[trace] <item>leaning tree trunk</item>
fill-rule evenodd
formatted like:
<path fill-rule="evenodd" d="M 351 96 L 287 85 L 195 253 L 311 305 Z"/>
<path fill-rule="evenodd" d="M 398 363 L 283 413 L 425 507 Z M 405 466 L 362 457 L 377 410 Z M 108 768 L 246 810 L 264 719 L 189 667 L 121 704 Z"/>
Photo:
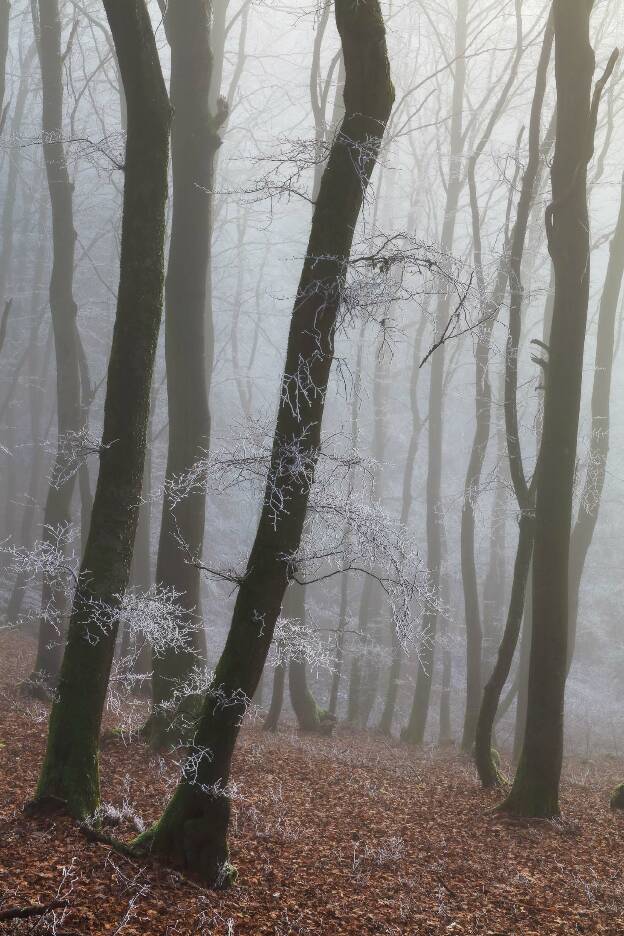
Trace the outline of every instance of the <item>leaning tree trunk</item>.
<path fill-rule="evenodd" d="M 170 117 L 171 113 L 151 23 L 144 0 L 103 0 L 122 73 L 128 111 L 120 274 L 116 320 L 109 364 L 102 448 L 91 525 L 70 622 L 69 633 L 56 697 L 51 714 L 47 748 L 37 791 L 37 800 L 62 800 L 73 815 L 81 818 L 92 814 L 99 803 L 98 740 L 117 631 L 119 603 L 128 584 L 142 488 L 153 366 L 161 319 Z M 100 629 L 92 623 L 95 605 L 110 617 L 107 625 Z"/>
<path fill-rule="evenodd" d="M 428 458 L 426 492 L 427 565 L 431 578 L 431 585 L 435 592 L 439 591 L 443 558 L 441 527 L 441 488 L 443 435 L 444 353 L 443 344 L 431 358 L 428 429 Z M 451 150 L 441 244 L 442 253 L 452 253 L 458 205 L 462 184 L 460 165 L 463 141 L 463 114 L 466 74 L 465 52 L 467 35 L 468 0 L 458 0 L 455 30 L 455 60 L 450 137 Z M 422 626 L 427 639 L 422 651 L 410 719 L 401 736 L 403 740 L 413 745 L 423 744 L 429 708 L 437 626 L 437 613 L 433 605 L 425 613 Z M 441 283 L 436 312 L 436 334 L 441 334 L 448 321 L 451 307 L 451 291 Z"/>
<path fill-rule="evenodd" d="M 356 225 L 394 99 L 385 40 L 385 28 L 377 0 L 335 0 L 336 20 L 345 58 L 345 117 L 332 145 L 313 214 L 311 234 L 292 317 L 266 495 L 246 572 L 241 579 L 228 637 L 200 716 L 195 740 L 197 772 L 186 770 L 160 821 L 138 840 L 137 845 L 198 875 L 207 884 L 224 886 L 232 880 L 227 841 L 230 808 L 227 790 L 233 753 L 248 699 L 252 698 L 267 656 L 286 588 L 295 571 L 289 558 L 299 549 L 308 503 L 309 485 L 296 471 L 296 464 L 305 463 L 307 478 L 317 463 L 323 413 L 334 351 L 334 334 Z M 284 510 L 275 518 L 270 501 L 272 485 L 279 485 L 285 497 Z M 296 446 L 295 463 L 285 460 L 284 444 Z M 299 394 L 299 375 L 306 374 L 306 385 L 315 391 Z"/>
<path fill-rule="evenodd" d="M 495 666 L 484 689 L 476 726 L 475 761 L 481 782 L 487 787 L 500 784 L 502 779 L 491 751 L 494 725 L 502 691 L 509 675 L 519 635 L 533 546 L 534 485 L 536 478 L 528 485 L 524 471 L 518 427 L 517 403 L 518 359 L 524 291 L 522 280 L 522 264 L 529 220 L 542 164 L 540 141 L 541 120 L 554 35 L 552 18 L 548 19 L 536 76 L 536 83 L 531 112 L 529 134 L 529 156 L 522 183 L 516 218 L 512 235 L 509 271 L 510 293 L 510 324 L 506 348 L 505 375 L 505 424 L 511 477 L 520 512 L 519 532 L 508 615 Z"/>
<path fill-rule="evenodd" d="M 586 560 L 592 541 L 597 522 L 605 479 L 610 440 L 610 398 L 614 358 L 615 328 L 619 299 L 624 273 L 624 180 L 623 176 L 620 198 L 620 207 L 617 222 L 610 246 L 609 259 L 600 304 L 591 408 L 591 432 L 585 481 L 580 501 L 577 519 L 573 529 L 570 553 L 569 626 L 568 665 L 572 662 L 576 637 L 580 587 Z"/>
<path fill-rule="evenodd" d="M 43 540 L 51 543 L 57 530 L 70 523 L 75 474 L 65 472 L 67 438 L 81 430 L 80 381 L 77 335 L 77 308 L 73 294 L 73 278 L 76 235 L 73 216 L 73 185 L 70 179 L 62 137 L 63 117 L 63 59 L 61 46 L 62 34 L 58 0 L 39 0 L 39 39 L 38 44 L 42 81 L 42 108 L 43 150 L 51 202 L 53 261 L 49 295 L 56 356 L 57 390 L 58 448 L 49 486 L 44 515 Z M 42 589 L 38 648 L 33 679 L 53 685 L 57 682 L 62 655 L 65 601 L 63 595 L 44 578 Z"/>
<path fill-rule="evenodd" d="M 569 556 L 573 492 L 582 378 L 582 371 L 589 293 L 590 246 L 587 195 L 587 167 L 592 155 L 599 100 L 609 68 L 590 99 L 595 60 L 589 37 L 590 4 L 585 0 L 554 0 L 555 66 L 557 92 L 557 128 L 555 152 L 551 173 L 553 198 L 546 212 L 547 237 L 555 275 L 555 297 L 546 381 L 541 458 L 538 465 L 533 570 L 533 606 L 534 622 L 530 661 L 527 719 L 523 749 L 513 787 L 501 808 L 516 815 L 549 818 L 559 814 L 559 787 L 563 753 L 564 700 L 567 666 Z M 616 63 L 612 55 L 609 69 Z"/>
<path fill-rule="evenodd" d="M 206 321 L 206 290 L 211 241 L 211 193 L 213 189 L 214 161 L 220 142 L 217 130 L 219 122 L 211 113 L 209 103 L 213 63 L 210 41 L 211 8 L 208 0 L 169 0 L 165 18 L 166 33 L 171 49 L 171 101 L 174 112 L 172 127 L 172 220 L 170 250 L 165 290 L 165 345 L 168 397 L 169 437 L 166 476 L 168 481 L 187 472 L 208 451 L 210 427 L 208 402 L 205 325 Z M 205 645 L 201 607 L 199 563 L 203 548 L 205 517 L 205 493 L 199 489 L 176 505 L 165 492 L 156 571 L 156 583 L 176 589 L 185 612 L 186 648 L 169 648 L 153 659 L 153 714 L 150 724 L 151 742 L 158 748 L 177 734 L 166 706 L 187 681 L 192 670 L 202 658 Z"/>

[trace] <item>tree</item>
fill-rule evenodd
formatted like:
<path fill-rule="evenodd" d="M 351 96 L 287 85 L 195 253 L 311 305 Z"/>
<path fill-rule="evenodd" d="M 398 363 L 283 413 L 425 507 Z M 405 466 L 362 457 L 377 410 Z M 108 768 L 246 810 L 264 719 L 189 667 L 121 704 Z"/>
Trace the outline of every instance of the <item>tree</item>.
<path fill-rule="evenodd" d="M 492 755 L 492 734 L 502 691 L 509 674 L 518 639 L 524 608 L 526 590 L 533 548 L 535 486 L 537 474 L 528 483 L 525 473 L 518 427 L 517 389 L 518 385 L 518 361 L 524 291 L 522 280 L 522 264 L 530 214 L 543 165 L 544 149 L 548 147 L 549 133 L 543 148 L 540 141 L 542 113 L 554 35 L 552 17 L 548 17 L 537 72 L 529 126 L 529 155 L 522 181 L 515 222 L 511 238 L 509 263 L 510 303 L 510 320 L 505 359 L 505 425 L 510 474 L 519 510 L 519 531 L 507 618 L 496 661 L 484 688 L 475 731 L 475 759 L 481 782 L 487 787 L 500 784 L 502 779 Z"/>
<path fill-rule="evenodd" d="M 315 204 L 310 237 L 293 311 L 265 498 L 246 572 L 240 581 L 229 633 L 198 723 L 193 752 L 179 784 L 161 819 L 138 840 L 136 846 L 198 874 L 206 884 L 226 886 L 234 874 L 228 860 L 227 835 L 230 811 L 228 789 L 232 756 L 248 700 L 253 696 L 267 656 L 287 585 L 297 573 L 292 562 L 301 541 L 312 479 L 318 459 L 323 415 L 334 350 L 334 338 L 355 228 L 394 99 L 386 47 L 384 23 L 377 0 L 336 0 L 335 13 L 345 61 L 344 120 L 334 139 Z M 276 515 L 272 494 L 277 488 L 283 508 Z"/>
<path fill-rule="evenodd" d="M 35 24 L 42 79 L 42 116 L 43 148 L 52 212 L 53 265 L 49 293 L 55 348 L 57 380 L 57 419 L 58 445 L 44 512 L 44 539 L 50 541 L 58 529 L 70 523 L 75 474 L 65 475 L 68 441 L 79 434 L 82 424 L 77 326 L 77 307 L 73 293 L 76 236 L 73 214 L 73 185 L 70 179 L 63 137 L 63 55 L 61 46 L 62 34 L 58 0 L 38 0 L 38 20 Z M 64 605 L 62 595 L 55 593 L 44 577 L 42 588 L 39 639 L 33 681 L 55 685 L 62 657 Z"/>
<path fill-rule="evenodd" d="M 555 298 L 545 386 L 542 449 L 537 475 L 533 572 L 533 627 L 530 660 L 527 716 L 524 743 L 512 790 L 502 806 L 505 811 L 522 816 L 549 818 L 559 814 L 559 786 L 563 754 L 564 698 L 567 666 L 569 559 L 572 507 L 586 323 L 589 297 L 590 251 L 587 193 L 587 168 L 592 157 L 600 96 L 618 55 L 612 55 L 607 70 L 591 94 L 595 60 L 588 33 L 592 4 L 584 0 L 554 0 L 555 68 L 557 94 L 557 123 L 555 153 L 551 170 L 552 198 L 546 212 L 546 232 L 555 275 Z"/>
<path fill-rule="evenodd" d="M 109 363 L 100 466 L 89 534 L 75 596 L 57 693 L 51 712 L 47 748 L 36 794 L 37 801 L 60 800 L 73 815 L 82 818 L 93 813 L 99 802 L 98 741 L 118 625 L 118 610 L 128 583 L 142 487 L 153 365 L 162 311 L 165 221 L 169 148 L 170 108 L 149 15 L 144 0 L 103 0 L 122 73 L 128 114 L 120 273 L 116 320 Z M 102 628 L 97 625 L 96 611 L 103 612 L 106 623 Z"/>
<path fill-rule="evenodd" d="M 479 497 L 482 473 L 490 437 L 492 402 L 489 364 L 492 333 L 505 295 L 509 270 L 507 256 L 509 224 L 507 220 L 503 252 L 492 289 L 488 291 L 483 267 L 481 221 L 477 192 L 476 170 L 478 162 L 504 109 L 516 80 L 523 49 L 523 27 L 521 1 L 516 0 L 515 8 L 516 24 L 516 47 L 507 78 L 502 87 L 482 135 L 469 159 L 467 172 L 471 207 L 474 264 L 480 301 L 480 314 L 482 321 L 477 333 L 475 352 L 475 428 L 465 481 L 461 525 L 460 547 L 466 630 L 466 704 L 461 748 L 468 753 L 473 747 L 482 689 L 483 634 L 475 555 L 475 506 Z M 507 219 L 515 187 L 512 183 L 508 202 Z"/>
<path fill-rule="evenodd" d="M 573 659 L 576 636 L 580 587 L 586 560 L 596 527 L 605 480 L 610 440 L 610 402 L 615 343 L 615 332 L 618 304 L 624 273 L 624 176 L 620 194 L 620 207 L 615 229 L 610 244 L 609 259 L 600 302 L 591 407 L 591 432 L 585 479 L 571 541 L 570 561 L 569 630 L 568 660 L 570 665 Z"/>
<path fill-rule="evenodd" d="M 428 457 L 426 490 L 427 518 L 427 563 L 435 590 L 439 591 L 443 558 L 441 527 L 441 492 L 443 429 L 444 345 L 431 358 L 428 430 Z M 455 24 L 454 69 L 450 137 L 450 154 L 441 244 L 443 253 L 452 253 L 459 199 L 462 186 L 461 157 L 463 145 L 463 114 L 466 77 L 466 62 L 465 53 L 467 37 L 468 0 L 458 0 Z M 437 623 L 437 612 L 435 608 L 427 612 L 424 630 L 428 636 L 418 673 L 412 708 L 408 724 L 402 733 L 402 739 L 413 745 L 423 744 L 430 699 Z M 451 292 L 448 284 L 441 284 L 436 311 L 436 334 L 441 334 L 449 318 L 451 303 Z"/>
<path fill-rule="evenodd" d="M 211 194 L 213 187 L 215 157 L 220 144 L 218 129 L 228 115 L 222 101 L 214 116 L 209 105 L 213 67 L 210 26 L 211 12 L 208 0 L 172 0 L 166 5 L 165 28 L 171 51 L 171 101 L 174 112 L 171 143 L 172 165 L 172 220 L 170 250 L 165 290 L 165 329 L 169 431 L 166 479 L 172 479 L 189 470 L 209 447 L 210 421 L 208 402 L 206 347 L 206 291 L 211 242 Z M 153 716 L 150 725 L 152 741 L 158 747 L 165 742 L 170 726 L 162 708 L 187 678 L 205 649 L 201 609 L 200 572 L 192 558 L 201 558 L 205 520 L 205 494 L 200 489 L 174 506 L 165 488 L 155 582 L 176 588 L 189 620 L 187 648 L 172 648 L 153 658 Z"/>

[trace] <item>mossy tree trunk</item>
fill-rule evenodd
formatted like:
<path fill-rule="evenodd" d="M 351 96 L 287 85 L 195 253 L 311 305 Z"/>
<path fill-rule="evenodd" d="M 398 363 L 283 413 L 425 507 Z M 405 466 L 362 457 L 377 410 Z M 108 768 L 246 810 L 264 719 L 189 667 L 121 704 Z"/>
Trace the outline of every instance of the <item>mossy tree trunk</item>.
<path fill-rule="evenodd" d="M 557 123 L 555 153 L 551 170 L 552 200 L 545 213 L 548 243 L 555 274 L 555 297 L 546 378 L 541 457 L 538 465 L 533 570 L 533 607 L 534 623 L 530 656 L 527 718 L 523 749 L 511 792 L 501 808 L 519 816 L 549 818 L 559 814 L 559 786 L 563 754 L 564 701 L 567 664 L 569 558 L 573 492 L 589 289 L 590 241 L 587 196 L 587 167 L 592 155 L 598 105 L 604 81 L 598 83 L 593 100 L 591 94 L 595 60 L 589 37 L 591 5 L 587 0 L 554 0 L 555 66 L 557 93 Z"/>
<path fill-rule="evenodd" d="M 70 179 L 63 141 L 64 108 L 62 42 L 62 31 L 58 0 L 38 0 L 37 44 L 42 77 L 42 115 L 43 151 L 51 203 L 53 259 L 49 296 L 55 347 L 57 384 L 57 421 L 58 447 L 44 512 L 43 540 L 52 544 L 57 529 L 70 523 L 75 476 L 64 478 L 66 439 L 68 434 L 80 432 L 82 422 L 77 327 L 77 308 L 73 294 L 74 257 L 76 237 L 73 214 L 73 185 Z M 65 601 L 63 595 L 44 578 L 42 588 L 38 647 L 33 679 L 52 686 L 56 684 L 62 656 Z"/>
<path fill-rule="evenodd" d="M 80 818 L 92 814 L 99 801 L 98 740 L 118 625 L 116 620 L 104 630 L 92 625 L 93 601 L 115 614 L 128 583 L 142 487 L 153 366 L 162 311 L 165 223 L 170 118 L 171 113 L 149 15 L 144 0 L 103 0 L 122 73 L 128 112 L 120 275 L 117 312 L 110 357 L 104 417 L 103 448 L 88 540 L 70 622 L 69 633 L 56 697 L 51 713 L 47 747 L 36 795 L 40 801 L 53 797 L 64 802 L 71 813 Z"/>
<path fill-rule="evenodd" d="M 174 113 L 172 127 L 172 220 L 170 250 L 165 289 L 165 345 L 168 399 L 169 433 L 166 476 L 168 480 L 187 472 L 209 449 L 210 419 L 208 401 L 206 347 L 206 291 L 211 242 L 211 197 L 215 156 L 220 144 L 217 118 L 212 116 L 209 102 L 213 65 L 210 38 L 211 9 L 208 0 L 168 0 L 165 18 L 166 35 L 171 49 L 171 101 Z M 196 561 L 201 561 L 205 522 L 205 493 L 199 489 L 175 506 L 165 493 L 156 570 L 156 584 L 176 588 L 185 611 L 188 630 L 186 649 L 167 649 L 153 660 L 153 712 L 151 722 L 152 743 L 158 748 L 178 734 L 163 706 L 181 688 L 204 654 L 205 642 L 201 609 L 200 574 Z"/>
<path fill-rule="evenodd" d="M 303 459 L 313 471 L 321 440 L 321 426 L 334 349 L 334 334 L 355 228 L 394 99 L 385 40 L 385 28 L 377 0 L 336 0 L 335 12 L 345 60 L 345 118 L 333 142 L 314 209 L 311 233 L 291 321 L 267 490 L 245 576 L 241 580 L 228 637 L 204 703 L 195 738 L 195 768 L 186 770 L 160 821 L 137 842 L 137 847 L 150 848 L 153 854 L 193 872 L 209 885 L 226 885 L 232 878 L 227 841 L 230 808 L 227 790 L 233 753 L 247 702 L 254 693 L 268 653 L 285 591 L 294 572 L 289 558 L 300 546 L 309 495 L 309 485 L 301 483 L 284 457 L 284 444 L 297 443 L 297 460 Z M 283 488 L 285 507 L 276 520 L 269 499 L 273 483 Z M 299 379 L 303 367 L 310 392 L 300 394 Z"/>

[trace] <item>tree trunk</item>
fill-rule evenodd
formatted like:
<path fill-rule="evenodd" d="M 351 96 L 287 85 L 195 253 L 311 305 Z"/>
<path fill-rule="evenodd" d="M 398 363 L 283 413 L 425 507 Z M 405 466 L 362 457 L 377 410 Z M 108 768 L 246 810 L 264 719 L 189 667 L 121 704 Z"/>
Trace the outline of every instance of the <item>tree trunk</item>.
<path fill-rule="evenodd" d="M 263 724 L 263 730 L 273 732 L 277 731 L 283 705 L 286 673 L 286 665 L 283 661 L 275 666 L 271 701 L 268 713 Z"/>
<path fill-rule="evenodd" d="M 527 583 L 533 546 L 534 522 L 532 511 L 520 515 L 519 536 L 515 561 L 512 588 L 507 620 L 494 669 L 485 686 L 476 728 L 475 761 L 480 780 L 484 787 L 491 787 L 501 785 L 503 780 L 492 754 L 492 738 L 495 720 L 502 692 L 510 671 L 521 627 Z"/>
<path fill-rule="evenodd" d="M 245 576 L 241 580 L 226 645 L 217 666 L 212 689 L 207 693 L 195 739 L 197 771 L 187 769 L 160 821 L 137 842 L 137 847 L 150 848 L 155 854 L 198 874 L 206 884 L 225 886 L 234 876 L 228 861 L 227 833 L 230 809 L 227 791 L 233 753 L 248 699 L 252 698 L 266 659 L 286 588 L 294 572 L 289 558 L 300 546 L 310 488 L 297 473 L 296 466 L 284 461 L 284 443 L 297 446 L 296 463 L 302 460 L 311 472 L 318 458 L 323 412 L 333 356 L 335 329 L 355 228 L 395 95 L 390 79 L 383 20 L 377 0 L 335 0 L 336 20 L 345 58 L 345 119 L 333 143 L 314 210 L 310 239 L 292 317 L 266 495 Z M 274 484 L 284 488 L 285 507 L 275 519 L 269 496 Z M 304 373 L 314 392 L 299 394 L 299 375 Z"/>
<path fill-rule="evenodd" d="M 559 814 L 559 785 L 563 754 L 563 725 L 567 656 L 569 559 L 574 472 L 575 468 L 584 347 L 589 293 L 590 244 L 587 198 L 587 167 L 592 155 L 600 85 L 592 104 L 591 91 L 595 61 L 589 38 L 590 4 L 585 0 L 554 0 L 555 66 L 557 92 L 557 133 L 554 159 L 551 171 L 552 199 L 546 213 L 548 242 L 555 273 L 555 298 L 546 381 L 541 459 L 537 469 L 537 486 L 533 578 L 533 605 L 534 623 L 530 659 L 527 721 L 523 748 L 513 787 L 502 808 L 515 815 L 549 818 Z"/>
<path fill-rule="evenodd" d="M 572 534 L 570 555 L 569 628 L 568 663 L 572 662 L 576 638 L 580 587 L 586 560 L 596 527 L 605 480 L 610 438 L 610 401 L 615 339 L 615 328 L 619 299 L 624 273 L 624 176 L 620 193 L 620 207 L 617 222 L 610 246 L 609 259 L 600 303 L 591 407 L 591 432 L 585 482 L 581 497 L 577 519 Z"/>
<path fill-rule="evenodd" d="M 76 235 L 73 216 L 73 185 L 70 179 L 63 142 L 64 103 L 63 86 L 62 32 L 58 0 L 39 0 L 39 39 L 38 44 L 42 81 L 42 127 L 44 142 L 43 148 L 52 212 L 53 263 L 49 295 L 55 347 L 57 383 L 58 448 L 45 506 L 43 536 L 44 542 L 52 542 L 59 528 L 70 523 L 72 498 L 75 485 L 75 475 L 62 479 L 66 461 L 67 437 L 81 430 L 80 383 L 76 320 L 77 308 L 73 294 L 73 278 Z M 54 686 L 57 680 L 62 656 L 65 598 L 44 578 L 42 585 L 38 651 L 32 680 Z"/>
<path fill-rule="evenodd" d="M 431 356 L 428 432 L 428 457 L 426 495 L 427 517 L 427 565 L 434 591 L 439 591 L 443 556 L 441 536 L 441 492 L 443 425 L 444 366 L 444 344 Z M 462 185 L 462 176 L 460 164 L 463 141 L 463 114 L 466 73 L 465 49 L 467 37 L 468 0 L 458 0 L 455 28 L 454 74 L 450 137 L 450 159 L 441 245 L 442 253 L 452 253 L 458 204 Z M 424 616 L 423 629 L 427 637 L 422 653 L 412 708 L 408 724 L 402 733 L 402 740 L 414 745 L 421 745 L 424 739 L 429 707 L 437 625 L 437 615 L 434 608 L 428 608 Z M 441 282 L 436 312 L 436 334 L 441 334 L 448 321 L 451 308 L 451 290 Z"/>
<path fill-rule="evenodd" d="M 207 193 L 213 190 L 214 158 L 220 144 L 217 120 L 210 113 L 209 100 L 212 72 L 212 54 L 210 46 L 210 5 L 208 0 L 169 0 L 165 20 L 166 32 L 171 50 L 171 101 L 174 112 L 172 127 L 172 229 L 165 292 L 165 347 L 167 374 L 169 437 L 166 475 L 168 481 L 186 472 L 208 451 L 210 430 L 205 346 L 206 290 L 211 241 L 211 199 Z M 177 734 L 164 708 L 174 693 L 181 690 L 205 651 L 198 562 L 202 556 L 205 520 L 205 493 L 199 489 L 175 506 L 165 493 L 156 571 L 156 584 L 176 588 L 187 617 L 187 649 L 169 649 L 153 659 L 153 713 L 151 721 L 151 741 L 158 748 L 170 738 L 175 741 Z"/>
<path fill-rule="evenodd" d="M 121 69 L 128 108 L 128 122 L 119 288 L 116 319 L 109 364 L 102 449 L 90 531 L 73 608 L 56 700 L 52 709 L 46 754 L 37 791 L 37 799 L 55 798 L 65 802 L 70 813 L 81 818 L 92 814 L 99 803 L 98 740 L 118 625 L 117 612 L 129 578 L 143 479 L 152 372 L 162 311 L 162 300 L 170 109 L 148 11 L 143 0 L 103 0 Z M 91 624 L 94 602 L 110 614 L 111 623 L 93 635 Z"/>
<path fill-rule="evenodd" d="M 521 327 L 521 316 L 524 293 L 522 281 L 522 264 L 529 220 L 541 166 L 540 132 L 541 120 L 554 34 L 552 16 L 546 26 L 537 73 L 531 112 L 529 134 L 529 157 L 523 178 L 511 243 L 511 252 L 509 278 L 511 295 L 510 308 L 510 325 L 506 350 L 505 375 L 505 419 L 510 472 L 520 511 L 520 525 L 508 615 L 495 667 L 485 687 L 477 722 L 475 758 L 478 772 L 484 786 L 498 785 L 502 779 L 491 751 L 494 725 L 501 694 L 510 672 L 520 630 L 533 545 L 534 481 L 528 486 L 524 472 L 518 428 L 517 403 L 518 355 Z"/>

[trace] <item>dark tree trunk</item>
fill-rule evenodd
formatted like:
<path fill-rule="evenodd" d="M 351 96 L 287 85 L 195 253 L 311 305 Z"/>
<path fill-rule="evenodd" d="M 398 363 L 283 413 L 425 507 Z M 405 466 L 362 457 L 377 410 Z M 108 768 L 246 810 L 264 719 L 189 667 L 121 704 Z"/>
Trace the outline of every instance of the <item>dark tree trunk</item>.
<path fill-rule="evenodd" d="M 210 430 L 205 346 L 206 290 L 211 241 L 210 193 L 213 187 L 214 160 L 219 144 L 217 119 L 211 115 L 209 104 L 213 61 L 210 45 L 210 5 L 208 0 L 169 0 L 165 20 L 166 32 L 171 50 L 171 101 L 174 113 L 172 128 L 172 228 L 165 292 L 165 344 L 167 375 L 169 436 L 166 476 L 169 480 L 186 472 L 208 451 Z M 153 715 L 151 721 L 152 743 L 158 748 L 177 734 L 162 706 L 182 687 L 205 652 L 198 563 L 202 556 L 205 520 L 205 494 L 199 489 L 175 506 L 165 493 L 155 581 L 179 591 L 188 622 L 187 650 L 170 649 L 153 659 Z"/>
<path fill-rule="evenodd" d="M 530 566 L 533 546 L 534 521 L 531 511 L 520 515 L 519 536 L 514 568 L 512 589 L 507 620 L 494 669 L 485 686 L 476 729 L 475 760 L 480 780 L 484 787 L 491 787 L 501 785 L 503 780 L 492 754 L 492 739 L 495 720 L 502 692 L 510 671 L 517 643 L 523 616 L 526 589 Z"/>
<path fill-rule="evenodd" d="M 541 459 L 538 465 L 533 573 L 533 605 L 534 623 L 530 659 L 527 721 L 523 748 L 513 787 L 502 808 L 516 815 L 549 818 L 559 814 L 559 785 L 563 754 L 563 723 L 567 657 L 569 557 L 574 472 L 575 468 L 583 360 L 589 292 L 590 247 L 587 196 L 587 167 L 592 155 L 600 85 L 592 103 L 591 92 L 595 61 L 589 38 L 590 3 L 585 0 L 554 0 L 555 66 L 557 93 L 557 127 L 555 153 L 551 171 L 552 199 L 546 213 L 547 238 L 555 272 L 555 298 L 546 381 Z"/>
<path fill-rule="evenodd" d="M 525 732 L 528 700 L 529 669 L 533 624 L 533 604 L 532 567 L 530 568 L 528 579 L 519 655 L 517 678 L 517 699 L 515 717 L 514 739 L 512 755 L 512 761 L 514 765 L 518 764 L 522 750 Z"/>
<path fill-rule="evenodd" d="M 528 486 L 524 472 L 518 428 L 517 403 L 518 356 L 521 328 L 521 316 L 524 293 L 522 281 L 522 263 L 530 215 L 541 167 L 540 128 L 554 33 L 552 18 L 548 19 L 538 66 L 529 129 L 529 156 L 522 183 L 516 218 L 512 236 L 509 278 L 511 295 L 510 308 L 510 325 L 506 350 L 505 383 L 505 419 L 510 472 L 520 511 L 520 525 L 510 601 L 506 624 L 494 669 L 485 687 L 476 727 L 475 761 L 480 778 L 484 786 L 498 785 L 502 779 L 491 751 L 494 725 L 501 694 L 510 672 L 521 624 L 533 545 L 534 481 Z"/>
<path fill-rule="evenodd" d="M 51 714 L 47 748 L 37 791 L 39 801 L 51 797 L 65 802 L 70 813 L 81 818 L 92 814 L 99 803 L 98 740 L 117 631 L 117 621 L 96 633 L 97 639 L 88 641 L 94 601 L 115 615 L 129 579 L 143 478 L 152 374 L 162 310 L 162 300 L 170 109 L 148 11 L 143 0 L 103 0 L 116 49 L 126 93 L 128 115 L 119 294 L 109 366 L 104 418 L 103 444 L 90 531 L 70 622 L 69 633 L 56 697 Z"/>
<path fill-rule="evenodd" d="M 42 111 L 43 148 L 52 212 L 53 263 L 49 293 L 55 349 L 57 381 L 58 448 L 47 497 L 44 515 L 43 541 L 52 542 L 56 531 L 71 521 L 71 505 L 76 475 L 63 479 L 67 435 L 80 432 L 82 421 L 80 402 L 80 382 L 76 318 L 77 308 L 73 294 L 73 278 L 76 235 L 73 216 L 73 184 L 70 180 L 63 141 L 63 87 L 62 30 L 57 0 L 39 0 L 39 37 L 38 46 L 41 69 L 43 102 Z M 62 656 L 65 600 L 44 577 L 42 588 L 38 649 L 33 678 L 51 685 L 56 685 Z"/>
<path fill-rule="evenodd" d="M 240 584 L 229 633 L 199 720 L 195 743 L 200 753 L 196 777 L 186 771 L 161 820 L 136 844 L 199 875 L 205 883 L 224 886 L 234 877 L 228 861 L 227 835 L 230 809 L 227 793 L 232 757 L 246 705 L 244 700 L 252 698 L 268 653 L 285 591 L 294 571 L 287 557 L 294 554 L 300 546 L 310 489 L 283 461 L 285 443 L 298 443 L 298 456 L 313 470 L 318 457 L 323 413 L 333 356 L 335 327 L 355 228 L 394 98 L 385 43 L 385 28 L 377 0 L 335 0 L 336 20 L 345 58 L 345 118 L 333 144 L 314 210 L 310 239 L 292 317 L 266 496 L 245 575 Z M 272 484 L 287 484 L 285 509 L 275 521 L 269 500 Z M 304 366 L 307 386 L 314 386 L 314 393 L 299 394 L 298 379 Z M 215 704 L 215 694 L 231 704 Z M 211 756 L 200 756 L 207 749 Z"/>

